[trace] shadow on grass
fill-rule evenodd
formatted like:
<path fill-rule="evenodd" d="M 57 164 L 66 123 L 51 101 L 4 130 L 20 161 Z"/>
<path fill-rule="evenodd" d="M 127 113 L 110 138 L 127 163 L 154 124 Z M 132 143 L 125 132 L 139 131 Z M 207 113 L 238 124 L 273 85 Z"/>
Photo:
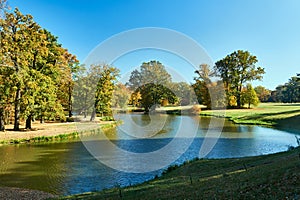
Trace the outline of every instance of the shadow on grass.
<path fill-rule="evenodd" d="M 239 120 L 262 120 L 262 118 L 269 116 L 287 115 L 298 113 L 300 112 L 300 110 L 291 110 L 293 111 L 288 111 L 273 113 L 267 113 L 255 114 L 253 115 L 240 117 Z M 288 119 L 290 118 L 285 118 Z"/>
<path fill-rule="evenodd" d="M 273 105 L 274 106 L 279 107 L 284 106 L 288 107 L 295 106 L 300 106 L 300 104 L 298 103 L 287 103 L 287 104 Z"/>
<path fill-rule="evenodd" d="M 275 122 L 276 124 L 274 125 L 278 128 L 290 131 L 294 133 L 300 134 L 300 114 L 298 115 L 296 115 L 288 118 L 276 120 Z"/>

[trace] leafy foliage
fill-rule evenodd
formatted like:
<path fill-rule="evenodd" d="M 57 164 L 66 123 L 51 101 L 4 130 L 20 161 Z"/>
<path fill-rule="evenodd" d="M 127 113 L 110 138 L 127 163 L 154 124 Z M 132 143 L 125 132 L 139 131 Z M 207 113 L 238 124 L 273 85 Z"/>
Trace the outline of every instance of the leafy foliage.
<path fill-rule="evenodd" d="M 251 104 L 253 104 L 251 105 L 257 106 L 259 102 L 259 100 L 255 91 L 251 84 L 247 84 L 247 85 L 246 89 L 242 91 L 241 98 L 241 104 L 243 105 L 247 104 L 248 106 L 249 109 Z"/>
<path fill-rule="evenodd" d="M 215 63 L 215 71 L 218 76 L 222 78 L 226 90 L 227 96 L 235 96 L 237 100 L 237 107 L 241 107 L 241 96 L 243 84 L 249 81 L 256 80 L 261 80 L 264 73 L 265 73 L 264 68 L 255 66 L 258 61 L 256 57 L 252 55 L 247 51 L 238 50 L 228 55 L 224 58 L 220 60 Z"/>
<path fill-rule="evenodd" d="M 271 94 L 271 90 L 264 88 L 266 87 L 260 86 L 258 86 L 254 88 L 255 91 L 258 97 L 260 102 L 266 102 L 270 101 Z"/>
<path fill-rule="evenodd" d="M 155 109 L 156 106 L 161 104 L 163 100 L 167 100 L 170 103 L 176 103 L 177 99 L 176 95 L 170 90 L 172 81 L 171 76 L 166 70 L 164 66 L 160 62 L 156 61 L 150 61 L 141 65 L 139 70 L 134 70 L 131 74 L 129 81 L 126 84 L 133 92 L 131 99 L 134 100 L 134 104 L 139 104 L 144 108 L 146 113 L 150 111 L 151 109 Z M 140 94 L 140 99 L 139 97 Z"/>
<path fill-rule="evenodd" d="M 58 44 L 56 37 L 46 30 L 41 28 L 33 19 L 32 15 L 24 15 L 16 8 L 13 13 L 5 12 L 5 17 L 0 19 L 1 47 L 0 54 L 1 58 L 0 65 L 1 98 L 0 103 L 0 129 L 4 130 L 3 122 L 4 114 L 13 111 L 14 121 L 14 130 L 20 130 L 20 119 L 26 119 L 26 128 L 31 128 L 31 123 L 32 119 L 38 117 L 42 122 L 44 118 L 51 119 L 65 119 L 64 106 L 68 109 L 64 101 L 63 93 L 65 95 L 64 85 L 64 81 L 68 82 L 69 86 L 73 84 L 71 67 L 78 62 L 75 56 L 69 53 Z M 69 94 L 72 92 L 72 88 L 68 87 Z"/>

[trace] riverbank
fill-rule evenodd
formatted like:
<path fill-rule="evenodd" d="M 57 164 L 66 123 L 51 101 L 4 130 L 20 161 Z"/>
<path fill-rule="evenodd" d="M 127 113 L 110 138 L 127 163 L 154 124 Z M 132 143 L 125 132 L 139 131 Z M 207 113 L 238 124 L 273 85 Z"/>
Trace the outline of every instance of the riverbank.
<path fill-rule="evenodd" d="M 285 152 L 268 155 L 253 157 L 230 159 L 220 159 L 198 160 L 187 162 L 182 166 L 179 167 L 175 166 L 169 167 L 162 176 L 139 185 L 123 188 L 115 188 L 106 190 L 99 192 L 93 192 L 77 195 L 58 198 L 61 199 L 300 199 L 300 147 L 295 149 Z"/>
<path fill-rule="evenodd" d="M 115 126 L 117 122 L 113 121 L 100 121 L 98 120 L 94 122 L 86 122 L 82 124 L 78 125 L 77 122 L 62 123 L 58 123 L 50 122 L 42 124 L 35 122 L 32 125 L 33 129 L 30 130 L 22 129 L 19 131 L 13 131 L 13 125 L 6 126 L 6 131 L 0 133 L 0 144 L 14 144 L 25 143 L 48 142 L 59 141 L 64 140 L 78 138 L 80 134 L 93 130 L 101 128 L 109 128 Z"/>
<path fill-rule="evenodd" d="M 224 112 L 224 110 L 205 110 L 200 113 L 201 116 L 225 117 L 234 122 L 239 124 L 260 125 L 279 128 L 280 129 L 300 133 L 300 104 L 295 104 L 273 103 L 261 103 L 258 107 L 250 109 L 229 109 Z"/>

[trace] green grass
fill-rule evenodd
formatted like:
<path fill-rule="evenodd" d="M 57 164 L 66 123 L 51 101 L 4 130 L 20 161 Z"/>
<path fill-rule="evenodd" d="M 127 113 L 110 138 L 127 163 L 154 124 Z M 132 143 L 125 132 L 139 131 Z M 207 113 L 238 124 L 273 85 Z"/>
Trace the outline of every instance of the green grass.
<path fill-rule="evenodd" d="M 201 114 L 202 115 L 208 116 L 225 117 L 231 120 L 236 123 L 245 124 L 264 125 L 269 126 L 273 126 L 287 130 L 287 129 L 298 131 L 300 130 L 300 104 L 293 104 L 271 103 L 262 103 L 257 107 L 253 109 L 229 109 L 225 112 L 221 110 L 216 110 L 212 111 L 210 110 L 202 111 Z"/>
<path fill-rule="evenodd" d="M 60 199 L 300 199 L 300 148 L 295 149 L 287 152 L 255 157 L 250 157 L 238 159 L 222 159 L 198 160 L 190 162 L 186 162 L 183 166 L 177 167 L 170 167 L 165 174 L 158 178 L 136 186 L 123 188 L 115 188 L 98 192 L 92 192 L 73 196 L 63 197 Z"/>

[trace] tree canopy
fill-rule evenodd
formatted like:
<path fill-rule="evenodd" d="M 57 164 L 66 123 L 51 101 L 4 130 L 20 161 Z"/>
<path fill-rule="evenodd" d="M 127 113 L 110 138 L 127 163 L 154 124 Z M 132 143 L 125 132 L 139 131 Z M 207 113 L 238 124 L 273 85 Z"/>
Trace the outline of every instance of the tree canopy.
<path fill-rule="evenodd" d="M 215 71 L 218 76 L 222 78 L 225 88 L 228 97 L 232 96 L 236 97 L 237 101 L 237 107 L 241 107 L 241 96 L 243 85 L 244 84 L 250 81 L 257 80 L 262 80 L 263 76 L 261 76 L 265 73 L 264 68 L 255 66 L 258 61 L 256 57 L 252 55 L 247 51 L 238 50 L 228 55 L 224 58 L 220 60 L 215 63 Z"/>
<path fill-rule="evenodd" d="M 156 106 L 161 104 L 163 100 L 167 100 L 168 102 L 173 103 L 177 100 L 176 95 L 171 91 L 170 86 L 172 82 L 171 76 L 166 70 L 164 65 L 158 61 L 152 61 L 148 62 L 144 62 L 139 69 L 132 71 L 129 81 L 125 84 L 133 91 L 133 95 L 135 96 L 140 93 L 141 97 L 140 102 L 142 107 L 144 108 L 147 114 L 151 109 L 155 109 Z"/>
<path fill-rule="evenodd" d="M 51 119 L 65 119 L 64 109 L 69 109 L 64 103 L 66 90 L 63 89 L 65 81 L 72 86 L 72 68 L 78 62 L 75 56 L 71 54 L 57 42 L 57 38 L 48 31 L 39 26 L 33 19 L 32 15 L 23 15 L 17 8 L 12 12 L 5 12 L 5 16 L 0 19 L 0 30 L 1 36 L 0 41 L 1 47 L 0 54 L 1 58 L 0 65 L 1 98 L 0 107 L 0 129 L 4 130 L 4 126 L 7 116 L 13 115 L 14 119 L 14 130 L 20 130 L 20 118 L 26 119 L 26 128 L 30 129 L 32 120 L 37 117 L 43 121 L 44 118 Z"/>

